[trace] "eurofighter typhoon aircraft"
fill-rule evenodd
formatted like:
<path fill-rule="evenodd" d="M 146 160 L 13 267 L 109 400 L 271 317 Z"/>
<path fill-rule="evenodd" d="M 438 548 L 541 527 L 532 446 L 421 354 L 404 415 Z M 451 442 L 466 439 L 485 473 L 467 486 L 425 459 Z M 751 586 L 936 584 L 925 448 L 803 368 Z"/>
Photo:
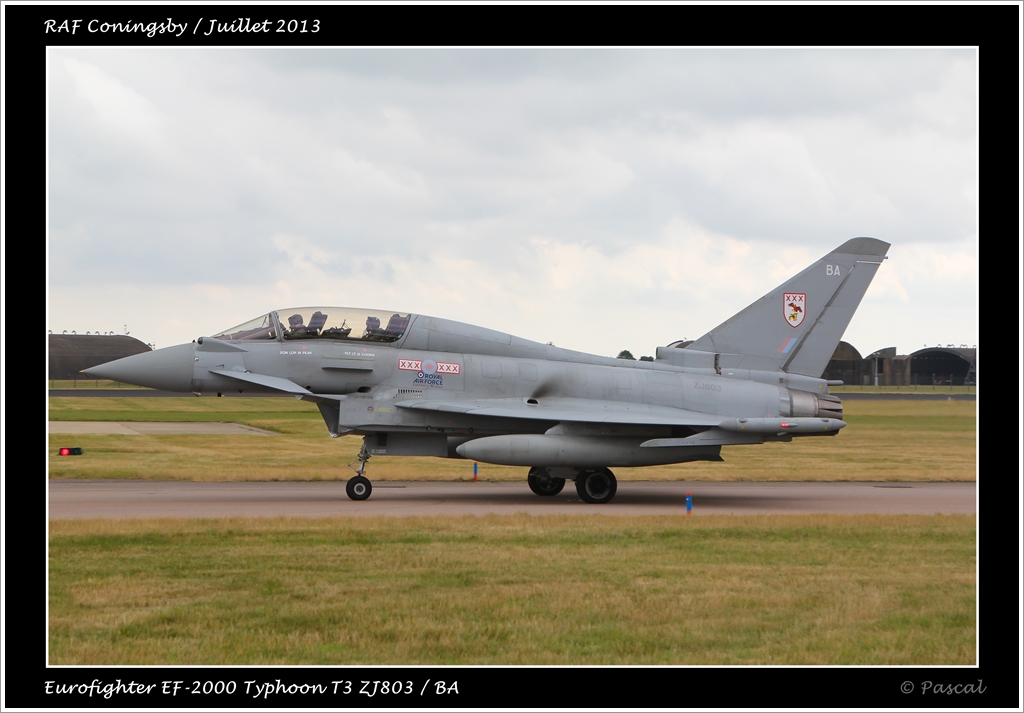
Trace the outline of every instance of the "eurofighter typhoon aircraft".
<path fill-rule="evenodd" d="M 459 322 L 417 314 L 319 306 L 274 311 L 226 331 L 184 344 L 124 358 L 86 370 L 87 375 L 160 389 L 200 394 L 225 392 L 287 394 L 317 404 L 332 437 L 355 433 L 364 439 L 346 490 L 350 499 L 365 500 L 372 492 L 364 468 L 372 455 L 448 457 L 529 468 L 528 485 L 539 497 L 556 495 L 570 479 L 585 503 L 607 503 L 613 499 L 618 485 L 610 468 L 721 460 L 721 446 L 791 440 L 795 437 L 834 436 L 844 425 L 841 402 L 827 387 L 841 383 L 820 378 L 890 245 L 874 238 L 858 237 L 847 242 L 692 343 L 658 347 L 654 362 L 625 360 L 582 353 Z"/>

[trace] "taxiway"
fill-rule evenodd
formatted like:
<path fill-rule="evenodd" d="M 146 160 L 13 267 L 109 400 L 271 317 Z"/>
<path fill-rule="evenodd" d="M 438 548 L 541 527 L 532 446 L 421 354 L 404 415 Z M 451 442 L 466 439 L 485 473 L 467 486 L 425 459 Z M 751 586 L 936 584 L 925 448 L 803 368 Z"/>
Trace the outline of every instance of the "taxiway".
<path fill-rule="evenodd" d="M 474 515 L 525 513 L 534 514 L 664 515 L 686 514 L 686 493 L 692 493 L 693 515 L 730 514 L 740 515 L 795 513 L 899 514 L 976 513 L 976 482 L 638 482 L 620 481 L 615 501 L 601 506 L 581 503 L 571 482 L 555 497 L 539 497 L 530 492 L 526 482 L 374 482 L 371 499 L 357 503 L 345 495 L 345 482 L 201 482 L 97 480 L 49 480 L 49 518 L 54 519 L 89 518 L 228 517 L 300 516 L 304 517 Z"/>

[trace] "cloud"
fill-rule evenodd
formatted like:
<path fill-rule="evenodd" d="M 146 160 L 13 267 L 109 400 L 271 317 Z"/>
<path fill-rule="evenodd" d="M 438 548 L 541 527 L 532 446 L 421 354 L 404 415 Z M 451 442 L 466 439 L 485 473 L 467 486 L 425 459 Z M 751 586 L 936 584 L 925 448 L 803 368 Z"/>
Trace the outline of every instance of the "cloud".
<path fill-rule="evenodd" d="M 975 121 L 976 55 L 972 50 L 210 50 L 52 48 L 49 52 L 50 160 L 50 315 L 60 328 L 104 311 L 116 322 L 144 324 L 158 344 L 196 337 L 185 313 L 193 310 L 204 330 L 219 330 L 273 308 L 299 304 L 356 305 L 436 314 L 601 353 L 648 353 L 659 343 L 701 334 L 851 236 L 870 235 L 894 245 L 865 300 L 883 320 L 855 319 L 850 328 L 871 342 L 976 341 L 946 335 L 929 313 L 957 314 L 976 335 L 976 316 L 955 310 L 971 302 L 976 285 L 977 141 Z"/>
<path fill-rule="evenodd" d="M 105 129 L 122 136 L 154 144 L 160 140 L 161 120 L 159 111 L 144 97 L 114 77 L 88 62 L 65 56 L 61 61 L 65 69 L 74 81 L 77 95 L 88 103 L 100 125 Z"/>

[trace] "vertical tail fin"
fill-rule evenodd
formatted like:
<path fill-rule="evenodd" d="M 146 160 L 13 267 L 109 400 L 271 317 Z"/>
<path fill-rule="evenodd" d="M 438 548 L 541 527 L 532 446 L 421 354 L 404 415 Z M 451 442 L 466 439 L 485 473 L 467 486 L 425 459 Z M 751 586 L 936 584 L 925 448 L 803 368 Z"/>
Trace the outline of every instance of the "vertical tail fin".
<path fill-rule="evenodd" d="M 873 238 L 861 237 L 849 240 L 691 344 L 686 348 L 709 352 L 740 355 L 737 368 L 785 372 L 817 377 L 822 374 L 887 251 L 891 244 Z"/>

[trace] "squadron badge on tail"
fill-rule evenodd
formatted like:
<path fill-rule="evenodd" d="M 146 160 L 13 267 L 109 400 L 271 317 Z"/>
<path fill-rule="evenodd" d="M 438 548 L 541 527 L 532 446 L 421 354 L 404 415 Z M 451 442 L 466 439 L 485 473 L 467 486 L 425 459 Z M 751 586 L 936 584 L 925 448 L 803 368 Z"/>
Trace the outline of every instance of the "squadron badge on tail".
<path fill-rule="evenodd" d="M 795 328 L 799 326 L 803 321 L 805 316 L 806 298 L 806 293 L 784 293 L 783 297 L 784 315 L 789 325 Z"/>

